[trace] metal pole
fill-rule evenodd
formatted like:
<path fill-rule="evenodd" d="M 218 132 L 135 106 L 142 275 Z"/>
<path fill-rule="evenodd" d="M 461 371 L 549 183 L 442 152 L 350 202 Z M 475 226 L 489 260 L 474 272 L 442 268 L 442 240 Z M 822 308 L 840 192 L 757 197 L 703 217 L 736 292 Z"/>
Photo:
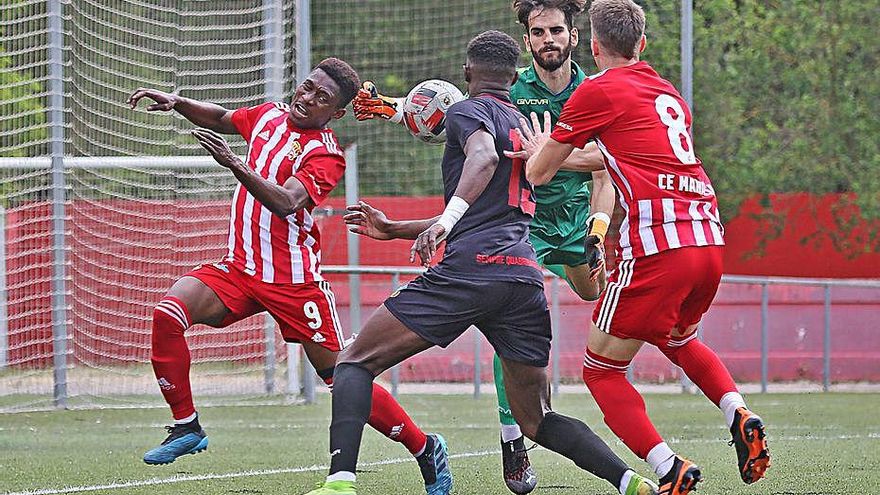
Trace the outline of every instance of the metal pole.
<path fill-rule="evenodd" d="M 824 285 L 824 331 L 823 354 L 823 389 L 826 393 L 830 389 L 831 373 L 830 369 L 831 353 L 831 287 L 828 285 Z"/>
<path fill-rule="evenodd" d="M 299 354 L 300 346 L 297 344 L 286 343 L 287 355 L 287 386 L 286 393 L 290 398 L 299 396 L 301 383 L 300 376 L 300 356 Z"/>
<path fill-rule="evenodd" d="M 311 29 L 310 0 L 296 0 L 296 71 L 297 83 L 304 82 L 311 70 Z M 309 360 L 305 358 L 303 365 L 303 396 L 306 403 L 313 403 L 315 399 L 315 371 Z"/>
<path fill-rule="evenodd" d="M 768 385 L 769 363 L 769 358 L 768 354 L 769 350 L 769 330 L 768 326 L 769 322 L 769 289 L 767 283 L 762 283 L 761 316 L 761 392 L 766 394 Z"/>
<path fill-rule="evenodd" d="M 392 396 L 396 398 L 398 396 L 399 390 L 400 373 L 399 364 L 392 367 L 391 372 L 391 392 Z M 395 272 L 392 276 L 392 293 L 397 290 L 400 285 L 400 274 Z"/>
<path fill-rule="evenodd" d="M 6 209 L 0 204 L 0 372 L 8 365 L 8 312 L 7 308 L 8 300 L 6 280 L 7 280 L 6 253 Z"/>
<path fill-rule="evenodd" d="M 559 296 L 559 278 L 554 276 L 551 280 L 551 300 L 550 313 L 552 337 L 551 357 L 552 367 L 552 372 L 551 379 L 553 396 L 559 396 L 560 378 L 561 373 L 560 366 L 560 344 L 559 333 L 560 319 Z"/>
<path fill-rule="evenodd" d="M 693 110 L 693 0 L 681 0 L 681 18 L 680 41 L 681 73 L 681 90 L 682 96 Z"/>
<path fill-rule="evenodd" d="M 311 37 L 310 0 L 296 0 L 296 74 L 297 84 L 305 80 L 311 71 Z"/>
<path fill-rule="evenodd" d="M 345 149 L 345 198 L 347 204 L 355 204 L 359 200 L 358 177 L 357 144 L 353 143 Z M 349 277 L 350 305 L 349 309 L 350 319 L 350 326 L 353 332 L 358 331 L 361 325 L 361 279 L 359 274 L 351 273 Z M 347 232 L 347 245 L 348 265 L 353 266 L 359 266 L 359 246 L 360 236 L 351 232 Z"/>
<path fill-rule="evenodd" d="M 53 257 L 52 310 L 54 385 L 54 405 L 61 410 L 67 407 L 67 348 L 66 307 L 65 212 L 66 188 L 63 157 L 65 134 L 64 125 L 63 50 L 64 42 L 63 19 L 63 8 L 61 0 L 48 0 L 49 46 L 48 52 L 50 85 L 49 108 L 52 174 Z"/>
<path fill-rule="evenodd" d="M 267 394 L 274 394 L 275 390 L 276 353 L 275 336 L 275 323 L 272 317 L 267 312 L 264 316 L 264 324 L 263 326 L 265 338 L 265 361 L 264 378 L 265 390 Z"/>
<path fill-rule="evenodd" d="M 473 388 L 473 395 L 474 399 L 478 399 L 481 394 L 481 365 L 480 361 L 481 355 L 481 345 L 482 335 L 478 329 L 474 327 L 471 327 L 474 337 L 474 365 Z"/>
<path fill-rule="evenodd" d="M 266 99 L 272 101 L 281 101 L 284 97 L 284 14 L 282 0 L 263 0 L 264 38 L 264 73 Z"/>

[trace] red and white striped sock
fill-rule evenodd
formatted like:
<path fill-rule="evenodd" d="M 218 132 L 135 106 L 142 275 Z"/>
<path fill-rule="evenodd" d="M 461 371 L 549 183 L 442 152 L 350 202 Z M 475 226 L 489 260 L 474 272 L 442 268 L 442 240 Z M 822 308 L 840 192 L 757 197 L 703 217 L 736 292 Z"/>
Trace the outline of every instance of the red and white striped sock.
<path fill-rule="evenodd" d="M 626 378 L 626 372 L 629 362 L 612 360 L 593 353 L 588 349 L 586 353 L 583 371 L 583 378 L 604 416 L 605 423 L 632 451 L 642 459 L 646 459 L 650 451 L 657 445 L 662 443 L 662 439 L 648 417 L 643 399 Z"/>
<path fill-rule="evenodd" d="M 193 416 L 195 412 L 192 397 L 189 375 L 191 360 L 190 352 L 184 334 L 185 330 L 190 326 L 190 319 L 185 304 L 179 299 L 172 296 L 166 296 L 154 307 L 152 326 L 151 359 L 154 372 L 164 398 L 171 408 L 173 417 L 178 420 Z"/>

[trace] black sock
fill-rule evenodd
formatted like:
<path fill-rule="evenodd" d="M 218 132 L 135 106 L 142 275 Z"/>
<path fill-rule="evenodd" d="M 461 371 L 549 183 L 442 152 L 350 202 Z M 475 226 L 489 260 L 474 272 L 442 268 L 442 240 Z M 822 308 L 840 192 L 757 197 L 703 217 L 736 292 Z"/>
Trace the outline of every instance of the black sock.
<path fill-rule="evenodd" d="M 367 369 L 357 365 L 343 363 L 336 367 L 333 381 L 332 408 L 332 420 L 330 428 L 330 445 L 331 461 L 330 474 L 344 471 L 355 473 L 364 426 L 367 422 L 370 414 L 372 398 L 372 384 L 374 377 Z"/>
<path fill-rule="evenodd" d="M 576 419 L 553 412 L 549 412 L 543 419 L 538 428 L 535 440 L 541 445 L 570 459 L 579 467 L 607 481 L 617 488 L 623 475 L 629 468 L 626 463 L 615 454 L 602 439 L 597 436 L 587 425 Z"/>

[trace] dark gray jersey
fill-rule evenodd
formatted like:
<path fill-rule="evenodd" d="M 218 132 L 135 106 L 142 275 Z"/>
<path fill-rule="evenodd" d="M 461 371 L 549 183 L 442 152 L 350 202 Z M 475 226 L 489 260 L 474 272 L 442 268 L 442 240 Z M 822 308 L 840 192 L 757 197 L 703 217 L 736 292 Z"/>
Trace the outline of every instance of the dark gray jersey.
<path fill-rule="evenodd" d="M 504 155 L 505 150 L 518 149 L 519 143 L 515 132 L 522 114 L 508 99 L 492 94 L 482 93 L 451 106 L 446 116 L 447 141 L 442 166 L 445 202 L 450 200 L 460 180 L 465 158 L 464 148 L 468 138 L 476 131 L 483 129 L 493 136 L 499 161 L 494 174 L 486 188 L 448 235 L 444 258 L 436 268 L 448 274 L 454 274 L 476 280 L 501 280 L 543 284 L 543 278 L 537 263 L 534 250 L 530 243 L 528 226 L 534 214 L 535 200 L 532 188 L 526 179 L 523 160 L 511 160 Z"/>

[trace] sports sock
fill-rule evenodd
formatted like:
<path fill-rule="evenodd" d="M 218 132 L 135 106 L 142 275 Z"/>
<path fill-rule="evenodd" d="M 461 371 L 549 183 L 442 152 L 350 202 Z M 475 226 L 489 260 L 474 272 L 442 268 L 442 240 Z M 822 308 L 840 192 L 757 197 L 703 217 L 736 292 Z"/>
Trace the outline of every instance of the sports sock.
<path fill-rule="evenodd" d="M 587 349 L 583 371 L 583 378 L 604 416 L 604 420 L 611 430 L 640 458 L 645 459 L 651 449 L 663 441 L 647 414 L 644 401 L 627 379 L 625 375 L 629 362 L 617 361 L 596 355 Z"/>
<path fill-rule="evenodd" d="M 548 412 L 538 426 L 535 441 L 539 444 L 570 459 L 579 467 L 605 480 L 618 488 L 623 475 L 629 468 L 624 461 L 617 456 L 587 425 L 580 421 L 554 412 Z"/>
<path fill-rule="evenodd" d="M 404 445 L 411 454 L 417 456 L 424 452 L 427 439 L 426 435 L 413 421 L 401 406 L 386 389 L 374 383 L 372 393 L 372 405 L 368 423 L 375 429 L 390 439 Z"/>
<path fill-rule="evenodd" d="M 184 334 L 185 330 L 190 326 L 190 319 L 185 304 L 179 299 L 172 296 L 166 296 L 154 308 L 152 324 L 151 351 L 151 363 L 162 394 L 171 408 L 173 416 L 177 421 L 192 416 L 196 413 L 193 402 L 189 376 L 191 360 L 190 352 Z"/>
<path fill-rule="evenodd" d="M 661 443 L 652 448 L 646 457 L 646 461 L 652 468 L 659 478 L 664 477 L 673 467 L 675 459 L 675 454 L 665 442 L 661 442 Z"/>
<path fill-rule="evenodd" d="M 620 482 L 618 486 L 618 490 L 621 495 L 626 495 L 626 490 L 630 481 L 635 474 L 635 472 L 631 470 L 627 470 L 622 476 Z"/>
<path fill-rule="evenodd" d="M 728 428 L 730 428 L 733 424 L 736 410 L 741 407 L 743 408 L 747 408 L 746 404 L 742 396 L 737 392 L 728 392 L 722 396 L 719 402 L 719 408 L 723 411 Z"/>
<path fill-rule="evenodd" d="M 330 429 L 330 446 L 331 464 L 329 474 L 333 475 L 340 472 L 355 473 L 364 426 L 370 416 L 372 397 L 372 384 L 374 377 L 367 369 L 355 364 L 343 363 L 335 367 L 332 401 L 332 419 Z"/>
<path fill-rule="evenodd" d="M 371 412 L 368 421 L 369 425 L 388 438 L 404 445 L 415 457 L 424 452 L 427 438 L 421 429 L 415 424 L 402 407 L 387 390 L 374 382 L 373 387 Z M 318 374 L 329 387 L 333 390 L 333 379 L 334 367 L 324 370 L 319 370 Z"/>
<path fill-rule="evenodd" d="M 521 429 L 513 417 L 507 397 L 503 376 L 503 371 L 501 361 L 498 355 L 495 354 L 493 360 L 494 381 L 496 389 L 499 415 L 501 426 L 501 437 L 503 442 L 512 441 L 522 436 Z"/>
<path fill-rule="evenodd" d="M 715 353 L 698 339 L 694 338 L 679 347 L 662 346 L 660 349 L 673 363 L 682 368 L 685 373 L 697 386 L 716 406 L 720 406 L 720 399 L 729 392 L 737 392 L 736 385 L 727 369 Z"/>

